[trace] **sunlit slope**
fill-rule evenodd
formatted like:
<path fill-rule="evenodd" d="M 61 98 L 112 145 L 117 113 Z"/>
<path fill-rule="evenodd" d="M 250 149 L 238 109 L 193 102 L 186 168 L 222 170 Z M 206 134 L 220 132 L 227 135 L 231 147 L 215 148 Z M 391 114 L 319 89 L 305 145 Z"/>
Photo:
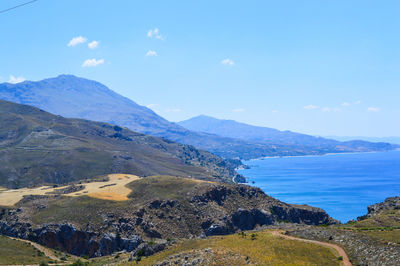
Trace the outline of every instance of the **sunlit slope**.
<path fill-rule="evenodd" d="M 55 183 L 60 184 L 110 173 L 124 173 L 145 176 L 157 174 L 164 174 L 182 176 L 190 176 L 231 182 L 232 177 L 236 176 L 232 166 L 227 162 L 217 156 L 204 151 L 198 150 L 193 147 L 158 138 L 136 133 L 128 129 L 104 123 L 75 119 L 69 119 L 54 115 L 33 107 L 0 100 L 0 186 L 12 188 L 18 188 L 47 183 Z"/>

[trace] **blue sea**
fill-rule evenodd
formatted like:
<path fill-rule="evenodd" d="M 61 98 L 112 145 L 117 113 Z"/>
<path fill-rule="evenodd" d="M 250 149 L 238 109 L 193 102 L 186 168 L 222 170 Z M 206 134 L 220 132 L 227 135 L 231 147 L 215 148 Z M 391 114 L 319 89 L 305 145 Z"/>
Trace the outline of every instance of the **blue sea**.
<path fill-rule="evenodd" d="M 388 197 L 400 195 L 400 151 L 391 151 L 387 152 L 365 153 L 332 154 L 320 156 L 278 157 L 246 161 L 244 163 L 252 168 L 237 171 L 248 178 L 251 185 L 259 187 L 267 194 L 287 203 L 298 204 L 306 204 L 324 209 L 335 219 L 345 222 L 367 213 L 367 206 L 375 203 L 382 202 Z"/>

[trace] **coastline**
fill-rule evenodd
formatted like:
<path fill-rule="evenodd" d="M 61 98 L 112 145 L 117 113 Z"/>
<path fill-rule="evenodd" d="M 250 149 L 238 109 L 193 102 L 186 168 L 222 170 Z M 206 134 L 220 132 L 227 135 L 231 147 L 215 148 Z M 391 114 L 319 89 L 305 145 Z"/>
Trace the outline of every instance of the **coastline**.
<path fill-rule="evenodd" d="M 319 157 L 323 156 L 342 155 L 361 154 L 380 153 L 396 151 L 399 151 L 400 153 L 400 148 L 396 149 L 383 151 L 376 151 L 356 152 L 348 152 L 328 153 L 320 154 L 300 155 L 296 155 L 276 156 L 268 156 L 250 159 L 248 160 L 242 160 L 242 163 L 248 162 L 261 160 L 268 159 L 284 158 L 301 157 L 299 158 L 306 157 Z M 234 170 L 246 170 L 247 168 L 240 169 L 240 167 L 239 167 Z M 246 166 L 250 167 L 247 165 L 246 165 Z"/>
<path fill-rule="evenodd" d="M 289 157 L 300 157 L 305 159 L 285 159 L 281 157 L 270 157 L 266 159 L 277 159 L 275 160 L 266 160 L 254 159 L 243 162 L 252 167 L 247 171 L 239 170 L 240 174 L 244 175 L 250 186 L 261 188 L 265 193 L 285 202 L 297 204 L 306 204 L 322 208 L 333 217 L 343 222 L 349 221 L 365 214 L 367 206 L 385 200 L 385 198 L 397 195 L 400 188 L 398 177 L 400 149 L 386 151 L 370 152 L 336 153 L 331 154 L 299 156 L 285 156 Z M 341 209 L 339 204 L 346 204 L 346 210 Z M 349 155 L 353 154 L 353 156 L 331 156 L 342 154 Z M 327 164 L 334 168 L 324 168 Z M 304 162 L 305 168 L 300 167 Z M 387 164 L 384 162 L 392 162 Z M 394 169 L 388 172 L 389 169 Z"/>

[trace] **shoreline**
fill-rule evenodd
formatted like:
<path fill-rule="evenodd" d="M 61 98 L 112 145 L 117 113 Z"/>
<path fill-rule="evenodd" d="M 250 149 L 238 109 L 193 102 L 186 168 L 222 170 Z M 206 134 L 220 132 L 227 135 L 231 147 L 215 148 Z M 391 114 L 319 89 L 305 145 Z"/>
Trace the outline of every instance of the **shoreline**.
<path fill-rule="evenodd" d="M 246 160 L 241 160 L 243 164 L 244 162 L 257 161 L 267 159 L 287 158 L 300 157 L 320 157 L 324 156 L 341 155 L 361 154 L 380 153 L 396 151 L 399 151 L 400 153 L 400 148 L 398 149 L 396 149 L 384 151 L 376 151 L 356 152 L 348 152 L 328 153 L 320 154 L 300 155 L 294 155 L 274 156 L 268 156 L 262 157 Z M 239 167 L 234 170 L 247 170 L 246 168 L 242 169 L 239 168 L 241 167 Z"/>
<path fill-rule="evenodd" d="M 354 202 L 351 204 L 353 209 L 352 213 L 349 215 L 344 212 L 335 210 L 336 208 L 334 205 L 330 206 L 322 201 L 323 205 L 314 204 L 309 201 L 304 201 L 298 202 L 279 196 L 271 191 L 278 191 L 280 187 L 284 187 L 286 183 L 276 183 L 274 178 L 271 175 L 272 181 L 272 187 L 268 189 L 266 184 L 268 180 L 264 181 L 263 177 L 256 174 L 260 171 L 255 169 L 259 165 L 279 165 L 284 168 L 286 164 L 290 165 L 303 162 L 310 160 L 314 161 L 318 163 L 318 160 L 324 161 L 326 163 L 332 161 L 345 161 L 352 160 L 353 157 L 355 161 L 362 160 L 373 160 L 373 158 L 382 156 L 394 162 L 398 162 L 400 149 L 395 149 L 397 150 L 363 152 L 341 153 L 332 153 L 320 155 L 292 156 L 284 156 L 287 157 L 312 157 L 315 159 L 307 158 L 296 160 L 290 160 L 290 159 L 281 161 L 275 160 L 265 161 L 258 159 L 252 159 L 247 161 L 243 161 L 243 163 L 251 167 L 255 173 L 256 177 L 249 173 L 253 173 L 251 172 L 239 170 L 238 172 L 245 177 L 249 186 L 256 187 L 262 189 L 265 193 L 285 202 L 299 204 L 308 204 L 312 206 L 316 206 L 324 209 L 327 213 L 344 223 L 356 219 L 364 214 L 367 207 L 372 204 L 383 201 L 386 198 L 399 193 L 393 193 L 394 191 L 388 194 L 384 193 L 382 198 L 378 197 L 371 197 L 372 201 L 360 199 L 358 203 Z M 336 155 L 343 155 L 352 154 L 355 156 L 348 157 L 342 156 L 333 157 L 329 159 L 321 156 Z M 284 157 L 268 157 L 265 159 L 282 158 Z M 300 184 L 303 182 L 293 182 L 296 184 Z M 269 176 L 266 171 L 265 177 Z M 377 154 L 368 156 L 367 154 Z M 338 171 L 343 171 L 345 170 L 338 169 Z M 360 192 L 360 195 L 366 194 Z M 366 155 L 360 155 L 366 153 Z M 351 189 L 352 185 L 349 186 Z"/>

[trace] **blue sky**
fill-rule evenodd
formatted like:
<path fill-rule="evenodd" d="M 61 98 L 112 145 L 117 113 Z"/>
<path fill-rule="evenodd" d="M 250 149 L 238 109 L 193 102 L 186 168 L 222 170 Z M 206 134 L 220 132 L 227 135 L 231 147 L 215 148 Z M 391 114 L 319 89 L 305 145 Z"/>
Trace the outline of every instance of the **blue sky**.
<path fill-rule="evenodd" d="M 202 114 L 264 126 L 319 135 L 400 136 L 400 104 L 400 33 L 399 1 L 165 1 L 39 0 L 32 4 L 0 14 L 0 82 L 41 79 L 66 73 L 100 81 L 119 93 L 151 108 L 170 121 L 178 121 Z M 0 10 L 22 3 L 24 0 L 1 0 Z"/>

